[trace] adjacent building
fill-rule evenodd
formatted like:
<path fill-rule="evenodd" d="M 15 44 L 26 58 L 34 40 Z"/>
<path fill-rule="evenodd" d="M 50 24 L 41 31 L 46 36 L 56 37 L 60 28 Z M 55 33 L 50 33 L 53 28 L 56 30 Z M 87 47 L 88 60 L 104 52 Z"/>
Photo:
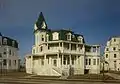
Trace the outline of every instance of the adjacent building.
<path fill-rule="evenodd" d="M 74 33 L 73 31 L 69 30 L 62 29 L 58 30 L 53 30 L 49 29 L 44 18 L 43 14 L 41 13 L 39 17 L 34 26 L 34 38 L 35 36 L 34 44 L 32 47 L 32 52 L 31 54 L 27 54 L 25 58 L 26 58 L 26 73 L 33 74 L 41 75 L 56 76 L 66 75 L 70 75 L 74 74 L 75 75 L 88 73 L 91 74 L 99 74 L 100 72 L 100 46 L 98 45 L 90 45 L 86 44 L 84 39 L 83 35 Z"/>
<path fill-rule="evenodd" d="M 107 41 L 107 42 L 104 53 L 104 58 L 107 63 L 105 65 L 105 67 L 106 65 L 105 70 L 120 71 L 120 36 L 115 36 L 111 38 Z"/>
<path fill-rule="evenodd" d="M 6 71 L 18 70 L 20 62 L 19 63 L 20 59 L 19 61 L 18 50 L 18 45 L 17 41 L 8 37 L 4 36 L 0 33 L 0 70 L 4 70 L 2 71 L 8 70 Z"/>

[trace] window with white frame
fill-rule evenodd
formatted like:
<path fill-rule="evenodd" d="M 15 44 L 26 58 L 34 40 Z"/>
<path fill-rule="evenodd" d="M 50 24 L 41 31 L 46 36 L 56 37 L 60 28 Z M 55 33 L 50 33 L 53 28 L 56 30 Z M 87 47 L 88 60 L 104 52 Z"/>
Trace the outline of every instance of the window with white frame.
<path fill-rule="evenodd" d="M 35 54 L 35 49 L 33 49 L 33 54 Z"/>
<path fill-rule="evenodd" d="M 55 32 L 51 35 L 53 36 L 53 40 L 59 40 L 59 33 L 57 32 Z"/>
<path fill-rule="evenodd" d="M 3 40 L 3 44 L 7 45 L 7 39 L 5 37 Z"/>
<path fill-rule="evenodd" d="M 67 40 L 71 40 L 71 33 L 68 33 L 67 36 Z"/>
<path fill-rule="evenodd" d="M 77 38 L 80 43 L 82 43 L 82 38 L 83 37 L 79 36 Z"/>
<path fill-rule="evenodd" d="M 15 41 L 12 41 L 12 46 L 14 46 L 15 45 Z"/>
<path fill-rule="evenodd" d="M 41 38 L 43 42 L 44 40 L 44 36 L 42 34 Z"/>

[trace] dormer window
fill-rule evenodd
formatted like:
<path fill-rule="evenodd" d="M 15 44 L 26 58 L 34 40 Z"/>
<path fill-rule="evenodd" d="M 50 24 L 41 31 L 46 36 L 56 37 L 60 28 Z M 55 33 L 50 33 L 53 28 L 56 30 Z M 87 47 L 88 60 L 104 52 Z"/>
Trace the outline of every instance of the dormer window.
<path fill-rule="evenodd" d="M 82 43 L 82 37 L 78 36 L 80 37 L 77 38 L 80 43 Z"/>
<path fill-rule="evenodd" d="M 12 45 L 14 48 L 15 42 L 15 41 L 12 41 Z"/>
<path fill-rule="evenodd" d="M 67 36 L 67 40 L 71 40 L 71 33 L 68 33 Z"/>
<path fill-rule="evenodd" d="M 52 35 L 53 35 L 53 40 L 58 40 L 59 38 L 59 33 L 58 32 L 54 32 Z"/>
<path fill-rule="evenodd" d="M 3 44 L 7 45 L 7 39 L 5 37 L 3 40 Z"/>

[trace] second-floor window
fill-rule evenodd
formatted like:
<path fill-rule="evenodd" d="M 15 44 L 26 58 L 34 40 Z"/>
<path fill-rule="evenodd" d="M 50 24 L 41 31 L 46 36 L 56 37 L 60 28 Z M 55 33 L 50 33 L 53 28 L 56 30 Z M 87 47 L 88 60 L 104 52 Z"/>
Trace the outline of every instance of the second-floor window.
<path fill-rule="evenodd" d="M 7 60 L 5 59 L 3 59 L 3 64 L 4 66 L 7 65 Z"/>
<path fill-rule="evenodd" d="M 9 55 L 13 54 L 12 53 L 11 49 L 10 51 L 9 49 Z"/>

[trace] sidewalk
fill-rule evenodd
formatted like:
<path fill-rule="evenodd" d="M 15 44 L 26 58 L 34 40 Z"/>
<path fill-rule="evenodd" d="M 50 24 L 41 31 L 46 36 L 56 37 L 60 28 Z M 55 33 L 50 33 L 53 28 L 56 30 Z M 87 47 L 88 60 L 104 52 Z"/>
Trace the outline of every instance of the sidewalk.
<path fill-rule="evenodd" d="M 104 74 L 112 77 L 115 79 L 120 80 L 120 75 L 118 74 L 110 73 L 106 73 Z"/>

